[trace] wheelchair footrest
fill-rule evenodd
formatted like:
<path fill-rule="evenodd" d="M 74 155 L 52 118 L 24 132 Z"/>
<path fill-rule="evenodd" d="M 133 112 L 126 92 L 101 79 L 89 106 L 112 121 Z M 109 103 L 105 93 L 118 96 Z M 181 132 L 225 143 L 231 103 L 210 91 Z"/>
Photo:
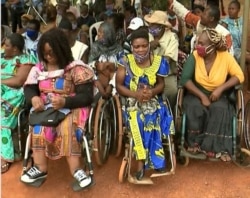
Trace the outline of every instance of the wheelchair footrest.
<path fill-rule="evenodd" d="M 164 176 L 171 175 L 175 174 L 175 172 L 171 170 L 172 171 L 161 173 L 154 173 L 150 176 L 151 178 L 155 177 L 159 177 Z"/>
<path fill-rule="evenodd" d="M 35 187 L 39 187 L 45 182 L 46 178 L 42 178 L 37 180 L 36 181 L 31 183 L 27 183 L 23 182 L 24 183 L 27 185 Z"/>
<path fill-rule="evenodd" d="M 203 153 L 197 153 L 193 154 L 191 153 L 186 151 L 186 150 L 182 148 L 180 152 L 180 156 L 185 156 L 190 158 L 199 159 L 203 159 L 201 160 L 205 159 L 204 160 L 208 157 Z"/>
<path fill-rule="evenodd" d="M 151 179 L 146 177 L 142 178 L 142 180 L 137 180 L 134 176 L 133 178 L 130 174 L 128 177 L 128 180 L 130 183 L 142 185 L 150 185 L 154 184 L 152 180 Z"/>

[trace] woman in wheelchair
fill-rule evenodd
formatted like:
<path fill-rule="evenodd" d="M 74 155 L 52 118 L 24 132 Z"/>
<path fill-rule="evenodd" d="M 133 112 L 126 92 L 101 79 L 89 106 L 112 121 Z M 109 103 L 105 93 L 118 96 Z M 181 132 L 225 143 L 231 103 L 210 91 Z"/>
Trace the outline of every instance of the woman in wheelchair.
<path fill-rule="evenodd" d="M 67 38 L 61 30 L 54 28 L 43 34 L 38 44 L 39 58 L 41 62 L 36 65 L 30 72 L 24 87 L 25 97 L 28 103 L 31 103 L 36 114 L 30 113 L 30 125 L 33 116 L 41 114 L 50 105 L 54 109 L 66 114 L 64 119 L 58 125 L 54 126 L 43 124 L 46 119 L 42 120 L 34 120 L 38 123 L 33 123 L 30 129 L 31 136 L 34 165 L 21 176 L 21 181 L 28 184 L 37 186 L 35 183 L 42 183 L 47 176 L 48 164 L 48 158 L 54 160 L 58 159 L 65 156 L 67 160 L 71 174 L 76 180 L 73 186 L 78 185 L 80 190 L 88 187 L 92 184 L 92 180 L 81 167 L 80 163 L 81 153 L 81 142 L 82 132 L 85 128 L 89 112 L 89 107 L 93 99 L 93 84 L 92 80 L 94 75 L 93 71 L 81 61 L 74 61 Z M 53 174 L 58 174 L 58 171 Z"/>
<path fill-rule="evenodd" d="M 127 101 L 125 113 L 125 123 L 132 135 L 134 143 L 134 149 L 138 165 L 135 177 L 138 181 L 143 178 L 145 169 L 154 169 L 161 172 L 166 171 L 166 165 L 164 152 L 162 143 L 162 139 L 168 134 L 170 133 L 170 125 L 174 121 L 167 108 L 163 103 L 163 100 L 161 96 L 164 88 L 164 77 L 168 74 L 169 66 L 167 62 L 163 57 L 154 55 L 150 51 L 149 38 L 147 30 L 136 30 L 131 34 L 132 53 L 120 59 L 116 76 L 116 85 L 118 93 L 122 96 L 126 97 Z"/>
<path fill-rule="evenodd" d="M 93 68 L 94 67 L 95 69 L 97 78 L 95 81 L 95 85 L 103 97 L 106 98 L 110 97 L 112 92 L 112 88 L 115 87 L 115 74 L 117 61 L 123 52 L 123 50 L 121 46 L 116 42 L 116 38 L 115 31 L 113 26 L 107 22 L 103 22 L 100 26 L 98 30 L 97 39 L 91 48 L 89 59 L 90 64 L 94 62 Z"/>
<path fill-rule="evenodd" d="M 36 58 L 29 55 L 23 54 L 24 44 L 24 40 L 22 36 L 18 34 L 12 34 L 6 38 L 5 43 L 5 50 L 3 54 L 1 54 L 1 141 L 1 173 L 8 172 L 10 164 L 14 161 L 15 157 L 11 131 L 17 127 L 17 120 L 18 114 L 24 104 L 24 95 L 22 87 L 28 75 L 31 68 L 36 62 Z"/>
<path fill-rule="evenodd" d="M 226 91 L 228 91 L 244 81 L 244 76 L 242 70 L 233 57 L 227 52 L 226 47 L 225 39 L 213 29 L 206 28 L 199 37 L 196 49 L 189 57 L 186 63 L 185 63 L 180 82 L 186 89 L 187 93 L 184 98 L 183 105 L 187 118 L 186 132 L 187 130 L 186 138 L 188 145 L 188 151 L 194 153 L 201 152 L 205 153 L 208 157 L 215 158 L 219 158 L 223 161 L 230 161 L 232 156 L 233 146 L 232 134 L 234 106 L 229 100 Z"/>

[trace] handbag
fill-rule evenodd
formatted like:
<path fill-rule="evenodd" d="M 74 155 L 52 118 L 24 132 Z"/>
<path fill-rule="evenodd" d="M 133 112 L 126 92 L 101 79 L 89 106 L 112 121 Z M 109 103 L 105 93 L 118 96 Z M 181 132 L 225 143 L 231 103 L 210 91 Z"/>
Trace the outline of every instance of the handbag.
<path fill-rule="evenodd" d="M 50 107 L 43 111 L 39 112 L 31 111 L 29 117 L 29 125 L 33 126 L 36 125 L 46 126 L 50 127 L 54 127 L 58 126 L 60 122 L 64 120 L 67 114 L 64 113 L 58 110 L 53 109 L 55 108 Z"/>

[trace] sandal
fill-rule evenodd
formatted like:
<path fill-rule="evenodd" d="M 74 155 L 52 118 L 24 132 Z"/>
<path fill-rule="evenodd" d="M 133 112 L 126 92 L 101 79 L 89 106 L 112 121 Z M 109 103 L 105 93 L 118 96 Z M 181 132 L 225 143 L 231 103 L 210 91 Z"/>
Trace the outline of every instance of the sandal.
<path fill-rule="evenodd" d="M 10 166 L 10 163 L 8 162 L 2 162 L 1 167 L 1 174 L 2 174 L 8 171 Z"/>
<path fill-rule="evenodd" d="M 230 162 L 232 160 L 229 154 L 225 152 L 221 154 L 220 159 L 224 162 Z"/>

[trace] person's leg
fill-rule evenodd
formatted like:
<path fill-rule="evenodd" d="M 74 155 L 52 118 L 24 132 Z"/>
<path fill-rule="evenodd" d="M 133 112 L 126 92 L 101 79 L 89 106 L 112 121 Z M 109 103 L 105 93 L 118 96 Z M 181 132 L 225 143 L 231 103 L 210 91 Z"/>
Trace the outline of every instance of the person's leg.
<path fill-rule="evenodd" d="M 35 166 L 37 166 L 38 167 L 40 171 L 45 172 L 47 172 L 48 163 L 48 159 L 45 155 L 45 154 L 44 150 L 41 151 L 37 150 L 33 150 L 33 154 L 32 154 L 34 161 Z"/>
<path fill-rule="evenodd" d="M 11 16 L 12 28 L 12 32 L 15 33 L 16 33 L 17 27 L 17 18 L 15 10 L 11 9 Z"/>
<path fill-rule="evenodd" d="M 48 159 L 47 158 L 45 155 L 45 151 L 43 150 L 34 150 L 33 148 L 33 154 L 32 154 L 34 161 L 34 166 L 33 166 L 26 171 L 21 177 L 21 181 L 28 184 L 32 184 L 36 182 L 37 181 L 44 181 L 47 176 Z"/>
<path fill-rule="evenodd" d="M 9 26 L 8 19 L 8 10 L 5 5 L 5 3 L 1 4 L 1 23 L 2 25 L 6 25 Z"/>
<path fill-rule="evenodd" d="M 72 175 L 77 181 L 80 187 L 83 188 L 87 187 L 91 184 L 92 180 L 90 176 L 89 177 L 81 167 L 80 161 L 80 157 L 78 156 L 68 156 L 70 157 L 66 157 L 69 167 L 70 171 Z"/>
<path fill-rule="evenodd" d="M 21 16 L 25 13 L 18 13 L 17 16 L 17 22 L 19 30 L 22 29 L 22 25 Z"/>

